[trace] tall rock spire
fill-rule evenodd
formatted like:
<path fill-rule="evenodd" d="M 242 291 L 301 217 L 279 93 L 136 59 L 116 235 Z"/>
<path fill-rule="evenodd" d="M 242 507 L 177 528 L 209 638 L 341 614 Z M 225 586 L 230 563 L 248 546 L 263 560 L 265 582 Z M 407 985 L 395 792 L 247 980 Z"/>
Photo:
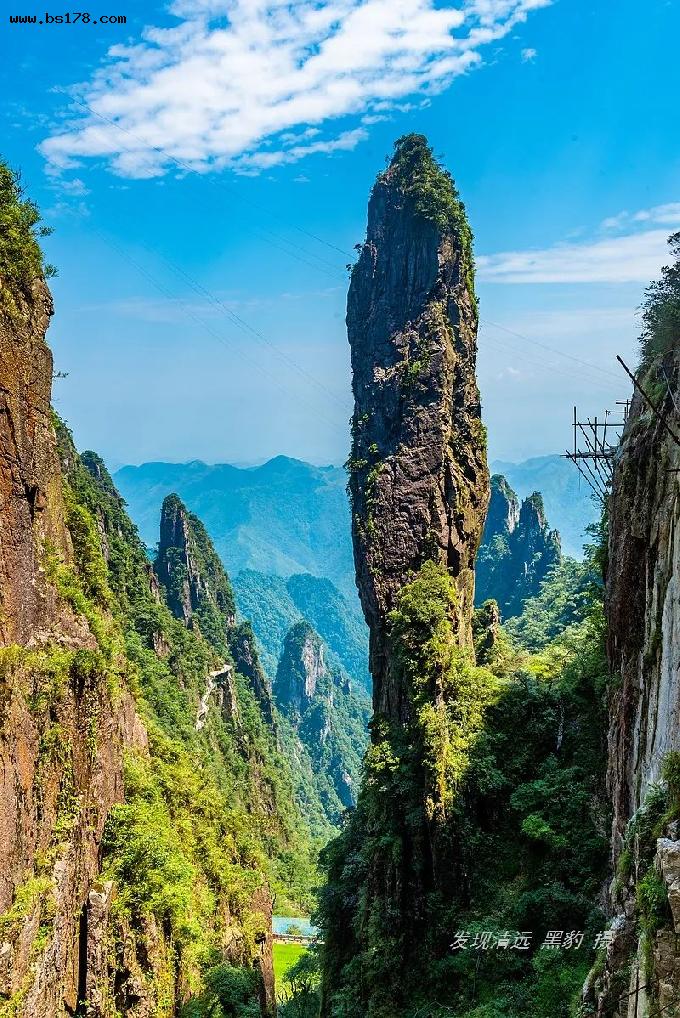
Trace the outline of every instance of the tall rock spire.
<path fill-rule="evenodd" d="M 349 471 L 357 584 L 370 632 L 370 666 L 374 685 L 372 737 L 356 814 L 325 856 L 329 881 L 322 902 L 325 938 L 322 1014 L 386 1018 L 411 1013 L 412 1004 L 435 1003 L 437 990 L 427 982 L 436 966 L 424 964 L 446 955 L 451 934 L 445 925 L 465 880 L 455 825 L 458 796 L 489 695 L 490 675 L 474 666 L 471 627 L 474 590 L 474 562 L 490 497 L 485 438 L 475 373 L 477 320 L 470 231 L 451 176 L 436 162 L 424 136 L 411 135 L 398 140 L 390 167 L 378 176 L 369 203 L 367 237 L 352 273 L 347 314 L 355 403 Z"/>
<path fill-rule="evenodd" d="M 470 619 L 473 596 L 473 565 L 483 526 L 489 493 L 485 438 L 476 378 L 477 322 L 470 229 L 450 175 L 436 163 L 424 136 L 410 135 L 398 140 L 389 169 L 379 175 L 369 201 L 367 236 L 351 278 L 347 310 L 355 404 L 350 475 L 357 582 L 370 633 L 375 710 L 397 717 L 404 713 L 403 692 L 388 682 L 384 623 L 405 580 L 428 559 L 446 565 L 460 593 L 457 627 L 461 644 L 471 644 Z"/>

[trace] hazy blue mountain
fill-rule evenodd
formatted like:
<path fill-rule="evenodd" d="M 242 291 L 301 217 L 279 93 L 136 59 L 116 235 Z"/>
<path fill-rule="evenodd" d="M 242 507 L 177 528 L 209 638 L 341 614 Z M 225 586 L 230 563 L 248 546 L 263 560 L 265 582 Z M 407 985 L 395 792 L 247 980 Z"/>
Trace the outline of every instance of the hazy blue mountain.
<path fill-rule="evenodd" d="M 239 610 L 244 617 L 250 620 L 260 645 L 262 663 L 273 682 L 286 636 L 292 627 L 303 620 L 309 622 L 324 640 L 345 671 L 358 685 L 370 691 L 370 678 L 368 672 L 368 632 L 357 598 L 347 598 L 329 580 L 306 574 L 298 574 L 285 578 L 245 569 L 233 577 L 233 584 Z"/>
<path fill-rule="evenodd" d="M 585 528 L 599 517 L 599 508 L 592 500 L 590 490 L 572 463 L 558 455 L 549 455 L 529 459 L 519 463 L 511 463 L 503 461 L 494 461 L 491 465 L 492 472 L 503 474 L 520 499 L 525 499 L 534 492 L 541 492 L 546 515 L 550 522 L 560 533 L 563 554 L 581 558 L 583 545 L 587 538 Z"/>
<path fill-rule="evenodd" d="M 346 476 L 343 469 L 335 466 L 316 467 L 295 459 L 279 456 L 257 467 L 241 468 L 226 464 L 209 465 L 199 461 L 181 464 L 157 462 L 125 467 L 116 472 L 115 481 L 146 544 L 153 545 L 157 538 L 161 504 L 166 495 L 176 492 L 190 511 L 201 517 L 230 576 L 247 568 L 286 577 L 296 573 L 307 573 L 328 578 L 346 595 L 355 598 L 349 507 L 345 490 Z"/>

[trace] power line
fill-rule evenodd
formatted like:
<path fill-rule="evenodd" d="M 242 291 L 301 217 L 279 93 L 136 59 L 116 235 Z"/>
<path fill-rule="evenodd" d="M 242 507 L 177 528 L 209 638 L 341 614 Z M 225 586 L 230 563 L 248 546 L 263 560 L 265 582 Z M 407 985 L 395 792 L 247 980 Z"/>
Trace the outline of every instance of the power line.
<path fill-rule="evenodd" d="M 195 314 L 191 310 L 184 302 L 165 287 L 149 272 L 117 244 L 95 229 L 100 238 L 138 271 L 164 296 L 173 303 L 178 305 L 185 314 L 225 347 L 233 351 L 234 347 L 221 335 Z M 281 392 L 287 395 L 287 391 L 277 378 L 241 350 L 237 350 L 238 355 L 248 362 L 260 373 L 267 376 Z M 338 424 L 318 413 L 317 408 L 306 402 L 307 407 L 311 410 L 316 417 L 335 429 L 340 430 Z"/>
<path fill-rule="evenodd" d="M 555 349 L 553 347 L 496 323 L 480 318 L 480 321 L 484 323 L 532 344 L 542 348 L 556 355 L 570 360 L 582 366 L 609 376 L 613 378 L 619 378 L 615 373 L 599 366 L 591 363 L 582 359 Z"/>
<path fill-rule="evenodd" d="M 342 400 L 325 385 L 316 379 L 292 358 L 279 348 L 261 332 L 255 328 L 229 308 L 215 295 L 196 281 L 183 269 L 164 258 L 174 271 L 182 275 L 196 293 L 200 293 L 227 313 L 234 324 L 250 333 L 267 346 L 307 381 L 321 389 L 339 405 L 344 407 Z M 337 269 L 324 259 L 295 245 L 279 235 L 278 239 L 317 259 L 322 264 L 316 265 L 308 259 L 277 245 L 278 249 L 289 255 L 318 270 L 328 272 L 328 269 L 321 266 L 330 266 L 335 277 Z M 71 99 L 79 105 L 123 133 L 128 134 L 142 144 L 146 144 L 143 140 L 132 132 L 96 111 L 86 103 L 67 94 L 64 90 L 57 88 L 55 90 Z M 193 167 L 163 150 L 160 146 L 153 146 L 154 150 L 168 158 L 182 168 L 191 173 L 197 172 Z M 237 193 L 235 187 L 208 177 L 210 184 L 223 186 Z M 241 199 L 270 214 L 266 209 L 239 193 Z M 308 235 L 332 248 L 336 247 L 311 234 Z M 147 250 L 151 250 L 148 245 L 144 245 Z M 345 254 L 340 248 L 334 248 Z M 273 236 L 277 235 L 265 230 Z"/>
<path fill-rule="evenodd" d="M 590 384 L 601 392 L 604 387 L 610 384 L 605 378 L 601 379 L 579 373 L 566 367 L 553 364 L 522 351 L 512 351 L 514 356 L 521 358 L 525 362 L 548 370 L 573 380 L 577 380 L 581 384 Z M 488 344 L 507 354 L 509 348 L 486 334 L 480 341 L 480 346 Z"/>
<path fill-rule="evenodd" d="M 240 316 L 216 295 L 196 280 L 180 266 L 165 256 L 158 253 L 147 245 L 143 244 L 146 250 L 155 255 L 159 255 L 173 271 L 185 280 L 194 292 L 225 312 L 233 324 L 256 338 L 304 379 L 317 387 L 344 409 L 345 405 L 341 398 L 323 383 L 308 372 L 264 334 Z"/>

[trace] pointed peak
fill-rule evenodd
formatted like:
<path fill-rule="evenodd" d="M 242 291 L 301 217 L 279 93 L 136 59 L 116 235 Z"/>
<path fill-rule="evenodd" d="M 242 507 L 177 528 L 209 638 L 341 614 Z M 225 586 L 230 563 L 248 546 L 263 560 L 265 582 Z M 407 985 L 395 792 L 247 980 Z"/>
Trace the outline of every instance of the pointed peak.
<path fill-rule="evenodd" d="M 437 159 L 425 135 L 413 133 L 401 137 L 395 142 L 393 155 L 387 169 L 377 177 L 379 181 L 389 186 L 394 186 L 414 201 L 416 211 L 425 218 L 435 222 L 441 231 L 450 230 L 460 237 L 470 257 L 472 237 L 463 205 L 451 174 Z"/>
<path fill-rule="evenodd" d="M 235 623 L 236 608 L 232 588 L 221 561 L 201 520 L 187 509 L 179 497 L 172 492 L 163 501 L 160 526 L 160 538 L 155 565 L 156 574 L 166 593 L 167 602 L 173 614 L 187 625 L 197 625 L 205 637 L 222 653 L 225 649 L 229 630 Z"/>

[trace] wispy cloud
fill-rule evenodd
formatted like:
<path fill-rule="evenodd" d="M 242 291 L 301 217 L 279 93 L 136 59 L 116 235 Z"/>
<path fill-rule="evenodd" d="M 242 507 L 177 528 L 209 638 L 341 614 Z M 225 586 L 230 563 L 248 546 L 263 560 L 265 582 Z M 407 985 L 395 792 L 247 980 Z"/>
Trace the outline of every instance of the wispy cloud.
<path fill-rule="evenodd" d="M 673 202 L 664 204 L 632 213 L 625 211 L 604 220 L 602 227 L 606 230 L 618 230 L 638 223 L 655 224 L 670 226 L 680 226 L 680 202 Z"/>
<path fill-rule="evenodd" d="M 531 62 L 536 59 L 537 54 L 537 50 L 533 48 L 526 48 L 521 50 L 521 58 L 523 62 Z"/>
<path fill-rule="evenodd" d="M 504 252 L 479 257 L 477 261 L 480 278 L 490 282 L 518 284 L 527 283 L 646 283 L 658 276 L 661 267 L 668 262 L 668 230 L 680 225 L 680 203 L 669 203 L 633 213 L 622 212 L 605 220 L 600 226 L 606 235 L 577 242 L 559 243 L 547 248 Z"/>
<path fill-rule="evenodd" d="M 79 177 L 68 180 L 62 180 L 55 184 L 55 189 L 74 197 L 83 197 L 89 195 L 90 191 Z"/>
<path fill-rule="evenodd" d="M 73 105 L 65 124 L 42 143 L 41 150 L 53 167 L 71 168 L 87 157 L 100 157 L 120 176 L 143 178 L 164 174 L 175 160 L 201 172 L 227 165 L 247 172 L 301 159 L 308 154 L 352 148 L 368 135 L 365 128 L 340 123 L 342 118 L 362 115 L 366 126 L 372 117 L 392 112 L 407 97 L 421 98 L 446 88 L 453 79 L 481 63 L 483 48 L 504 37 L 533 10 L 550 5 L 551 0 L 463 0 L 456 7 L 427 0 L 276 0 L 174 0 L 168 10 L 180 20 L 174 28 L 147 27 L 138 45 L 114 45 L 90 82 L 73 90 L 73 97 L 86 106 Z M 310 139 L 303 130 L 310 127 L 325 135 Z"/>

